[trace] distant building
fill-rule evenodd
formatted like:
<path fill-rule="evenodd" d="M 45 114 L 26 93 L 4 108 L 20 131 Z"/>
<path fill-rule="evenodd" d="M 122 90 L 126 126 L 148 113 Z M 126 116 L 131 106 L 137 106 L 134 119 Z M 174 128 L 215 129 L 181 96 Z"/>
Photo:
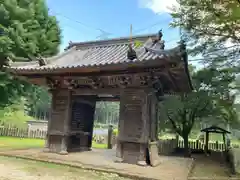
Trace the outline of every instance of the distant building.
<path fill-rule="evenodd" d="M 30 131 L 36 131 L 38 130 L 43 131 L 47 131 L 47 125 L 48 121 L 38 120 L 29 120 L 28 122 L 27 120 L 28 128 Z"/>
<path fill-rule="evenodd" d="M 40 138 L 46 135 L 43 134 L 46 134 L 48 127 L 48 121 L 38 120 L 29 120 L 31 121 L 27 121 L 28 127 L 28 137 L 31 137 Z"/>

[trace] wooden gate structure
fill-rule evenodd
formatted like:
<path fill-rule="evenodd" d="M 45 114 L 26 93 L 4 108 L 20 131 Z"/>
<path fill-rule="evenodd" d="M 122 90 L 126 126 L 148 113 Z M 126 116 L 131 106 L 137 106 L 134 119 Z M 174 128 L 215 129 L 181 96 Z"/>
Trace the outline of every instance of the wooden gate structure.
<path fill-rule="evenodd" d="M 24 62 L 15 62 L 10 65 L 10 71 L 18 77 L 23 77 L 30 82 L 40 86 L 47 86 L 52 95 L 52 111 L 48 126 L 48 131 L 45 150 L 52 152 L 63 154 L 74 151 L 90 150 L 92 139 L 94 114 L 96 102 L 100 100 L 115 101 L 120 101 L 119 134 L 117 140 L 117 156 L 123 162 L 135 164 L 143 164 L 150 160 L 150 164 L 156 166 L 158 161 L 157 140 L 157 105 L 159 98 L 165 94 L 191 91 L 192 88 L 188 70 L 187 55 L 183 43 L 172 49 L 164 50 L 164 43 L 161 31 L 156 35 L 148 35 L 132 37 L 132 39 L 126 38 L 121 38 L 88 42 L 75 43 L 71 43 L 62 54 L 49 58 L 38 58 L 34 61 Z M 137 47 L 132 43 L 137 41 L 142 43 L 141 47 Z"/>

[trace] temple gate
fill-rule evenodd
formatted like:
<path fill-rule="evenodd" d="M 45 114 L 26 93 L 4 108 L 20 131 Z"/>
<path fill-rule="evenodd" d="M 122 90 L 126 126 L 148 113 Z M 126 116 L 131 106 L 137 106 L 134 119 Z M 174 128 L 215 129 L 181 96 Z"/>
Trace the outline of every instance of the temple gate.
<path fill-rule="evenodd" d="M 55 57 L 28 62 L 21 62 L 11 63 L 10 71 L 18 76 L 26 77 L 28 81 L 41 86 L 48 86 L 52 96 L 52 112 L 48 127 L 48 133 L 46 139 L 45 151 L 63 154 L 75 151 L 85 151 L 91 149 L 92 142 L 94 114 L 97 101 L 101 100 L 116 101 L 120 101 L 119 134 L 117 140 L 117 145 L 116 154 L 121 162 L 144 165 L 149 163 L 153 166 L 158 165 L 158 159 L 157 142 L 158 138 L 157 121 L 157 104 L 160 97 L 166 94 L 191 90 L 191 84 L 187 66 L 186 53 L 183 45 L 177 47 L 169 50 L 164 50 L 164 43 L 161 39 L 163 34 L 159 32 L 158 36 L 152 35 L 133 37 L 132 41 L 137 40 L 143 43 L 142 47 L 136 47 L 126 38 L 90 42 L 76 43 L 71 43 L 65 52 Z"/>

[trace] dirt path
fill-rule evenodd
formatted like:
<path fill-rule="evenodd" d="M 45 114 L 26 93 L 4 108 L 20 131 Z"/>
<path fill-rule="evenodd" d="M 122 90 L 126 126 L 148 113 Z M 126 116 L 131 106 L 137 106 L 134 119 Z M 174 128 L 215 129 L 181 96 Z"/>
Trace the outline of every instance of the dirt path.
<path fill-rule="evenodd" d="M 223 159 L 223 156 L 221 159 L 221 156 L 215 157 L 218 159 L 215 159 L 212 157 L 211 156 L 207 157 L 203 155 L 196 155 L 192 156 L 195 158 L 195 165 L 192 171 L 191 178 L 205 178 L 209 177 L 217 179 L 226 178 L 230 178 L 231 176 L 230 170 L 226 163 Z M 234 177 L 233 175 L 232 177 Z"/>
<path fill-rule="evenodd" d="M 130 179 L 119 177 L 118 175 L 114 174 L 101 173 L 97 172 L 80 169 L 64 166 L 52 164 L 37 162 L 24 160 L 15 158 L 1 157 L 0 158 L 0 180 L 130 180 Z"/>

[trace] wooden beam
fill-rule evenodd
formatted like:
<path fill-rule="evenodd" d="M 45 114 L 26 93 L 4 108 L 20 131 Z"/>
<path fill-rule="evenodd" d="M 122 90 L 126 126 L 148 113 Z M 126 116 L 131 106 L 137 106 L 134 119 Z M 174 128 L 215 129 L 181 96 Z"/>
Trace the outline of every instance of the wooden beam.
<path fill-rule="evenodd" d="M 116 97 L 99 97 L 98 96 L 97 101 L 105 101 L 118 102 L 120 101 L 120 97 L 114 96 Z"/>
<path fill-rule="evenodd" d="M 97 89 L 82 89 L 84 88 L 80 89 L 73 90 L 73 95 L 97 95 L 99 96 L 104 95 L 102 96 L 107 95 L 111 95 L 116 96 L 120 95 L 120 91 L 121 91 L 118 87 L 118 89 L 107 88 Z"/>

